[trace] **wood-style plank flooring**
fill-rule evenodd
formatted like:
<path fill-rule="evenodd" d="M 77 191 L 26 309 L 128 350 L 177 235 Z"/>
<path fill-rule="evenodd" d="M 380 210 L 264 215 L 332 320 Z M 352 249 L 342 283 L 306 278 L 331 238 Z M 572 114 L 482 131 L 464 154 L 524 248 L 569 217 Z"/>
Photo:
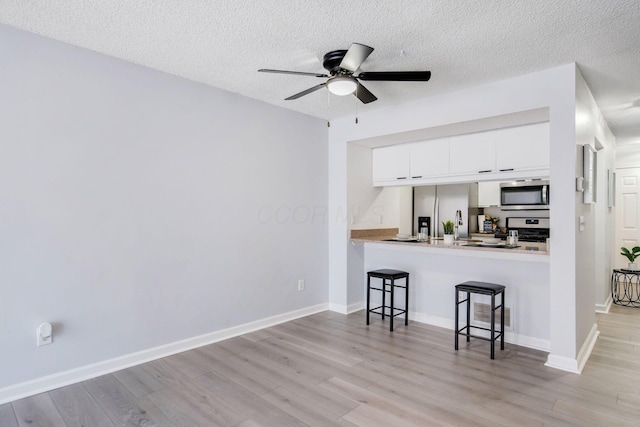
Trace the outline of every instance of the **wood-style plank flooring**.
<path fill-rule="evenodd" d="M 581 376 L 545 367 L 546 353 L 507 344 L 504 351 L 496 350 L 496 360 L 489 360 L 488 342 L 477 340 L 468 345 L 462 341 L 460 351 L 454 352 L 452 331 L 414 322 L 405 327 L 399 323 L 393 333 L 388 332 L 388 323 L 376 316 L 368 328 L 364 323 L 364 311 L 347 316 L 325 312 L 280 325 L 0 406 L 0 426 L 241 426 L 554 426 L 640 426 L 640 309 L 613 306 L 610 313 L 598 315 L 600 337 Z"/>

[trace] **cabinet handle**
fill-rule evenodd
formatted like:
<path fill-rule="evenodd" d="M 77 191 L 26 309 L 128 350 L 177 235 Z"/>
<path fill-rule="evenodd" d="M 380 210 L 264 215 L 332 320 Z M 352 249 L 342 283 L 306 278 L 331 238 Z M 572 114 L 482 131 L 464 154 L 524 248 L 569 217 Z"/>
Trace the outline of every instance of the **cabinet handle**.
<path fill-rule="evenodd" d="M 407 177 L 398 177 L 395 179 L 400 180 L 407 179 Z"/>
<path fill-rule="evenodd" d="M 422 178 L 422 176 L 413 176 L 410 178 L 415 179 Z"/>
<path fill-rule="evenodd" d="M 508 169 L 501 169 L 498 171 L 503 172 L 508 171 L 512 171 L 515 169 L 511 168 L 506 168 Z"/>
<path fill-rule="evenodd" d="M 480 170 L 482 171 L 478 171 L 478 173 L 489 173 L 493 171 L 491 170 Z"/>

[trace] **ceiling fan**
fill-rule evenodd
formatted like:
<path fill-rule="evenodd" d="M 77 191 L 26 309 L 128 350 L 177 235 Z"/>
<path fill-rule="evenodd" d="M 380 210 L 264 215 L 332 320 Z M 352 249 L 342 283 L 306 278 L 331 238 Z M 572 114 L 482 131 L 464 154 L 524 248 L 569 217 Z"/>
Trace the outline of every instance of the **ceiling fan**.
<path fill-rule="evenodd" d="M 284 100 L 294 100 L 311 93 L 325 86 L 334 94 L 341 96 L 353 94 L 365 105 L 378 99 L 358 81 L 428 81 L 431 75 L 431 71 L 394 71 L 372 72 L 361 72 L 357 75 L 353 75 L 368 57 L 374 49 L 363 44 L 353 43 L 348 50 L 337 50 L 331 51 L 324 55 L 323 65 L 329 74 L 269 69 L 260 69 L 259 72 L 275 73 L 299 75 L 327 78 L 326 81 L 289 97 Z"/>

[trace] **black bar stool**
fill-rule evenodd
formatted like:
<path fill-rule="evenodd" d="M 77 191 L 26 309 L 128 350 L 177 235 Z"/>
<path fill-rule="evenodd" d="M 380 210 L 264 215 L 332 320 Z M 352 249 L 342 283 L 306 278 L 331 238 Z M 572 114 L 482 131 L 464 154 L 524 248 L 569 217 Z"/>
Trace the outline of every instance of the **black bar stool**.
<path fill-rule="evenodd" d="M 491 359 L 494 359 L 494 344 L 499 337 L 501 350 L 504 350 L 504 308 L 505 286 L 491 283 L 472 281 L 469 281 L 456 285 L 455 306 L 455 350 L 458 350 L 459 335 L 465 335 L 468 343 L 471 337 L 490 341 L 491 345 L 490 350 Z M 471 293 L 482 294 L 491 296 L 491 301 L 490 328 L 470 325 L 470 317 Z M 466 302 L 466 326 L 459 328 L 459 304 Z M 490 338 L 474 335 L 469 332 L 473 328 L 490 331 Z M 500 331 L 496 331 L 495 326 L 495 311 L 500 308 L 501 309 L 500 316 Z M 501 305 L 495 306 L 495 299 L 496 295 L 501 295 Z M 459 292 L 466 292 L 466 299 L 459 301 Z"/>
<path fill-rule="evenodd" d="M 409 273 L 404 271 L 389 269 L 382 269 L 378 270 L 367 272 L 367 300 L 366 323 L 368 326 L 370 322 L 370 313 L 381 314 L 383 320 L 385 317 L 385 309 L 389 309 L 390 325 L 390 331 L 393 331 L 393 323 L 394 317 L 403 314 L 405 315 L 405 325 L 408 325 L 409 282 Z M 405 288 L 405 304 L 403 309 L 395 307 L 394 294 L 395 288 Z M 370 308 L 370 296 L 371 290 L 377 290 L 382 292 L 382 305 L 374 308 Z M 371 278 L 377 278 L 382 279 L 382 284 L 380 288 L 371 286 Z M 390 293 L 390 304 L 386 306 L 386 293 Z M 405 285 L 395 284 L 398 279 L 405 279 Z"/>

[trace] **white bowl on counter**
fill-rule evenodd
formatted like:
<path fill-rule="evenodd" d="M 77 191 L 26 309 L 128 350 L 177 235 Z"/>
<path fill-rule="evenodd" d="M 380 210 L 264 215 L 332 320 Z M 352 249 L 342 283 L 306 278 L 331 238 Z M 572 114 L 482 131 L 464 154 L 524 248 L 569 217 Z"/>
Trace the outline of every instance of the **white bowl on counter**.
<path fill-rule="evenodd" d="M 502 243 L 502 240 L 498 238 L 492 237 L 478 237 L 477 239 L 482 241 L 483 244 L 498 244 Z"/>

